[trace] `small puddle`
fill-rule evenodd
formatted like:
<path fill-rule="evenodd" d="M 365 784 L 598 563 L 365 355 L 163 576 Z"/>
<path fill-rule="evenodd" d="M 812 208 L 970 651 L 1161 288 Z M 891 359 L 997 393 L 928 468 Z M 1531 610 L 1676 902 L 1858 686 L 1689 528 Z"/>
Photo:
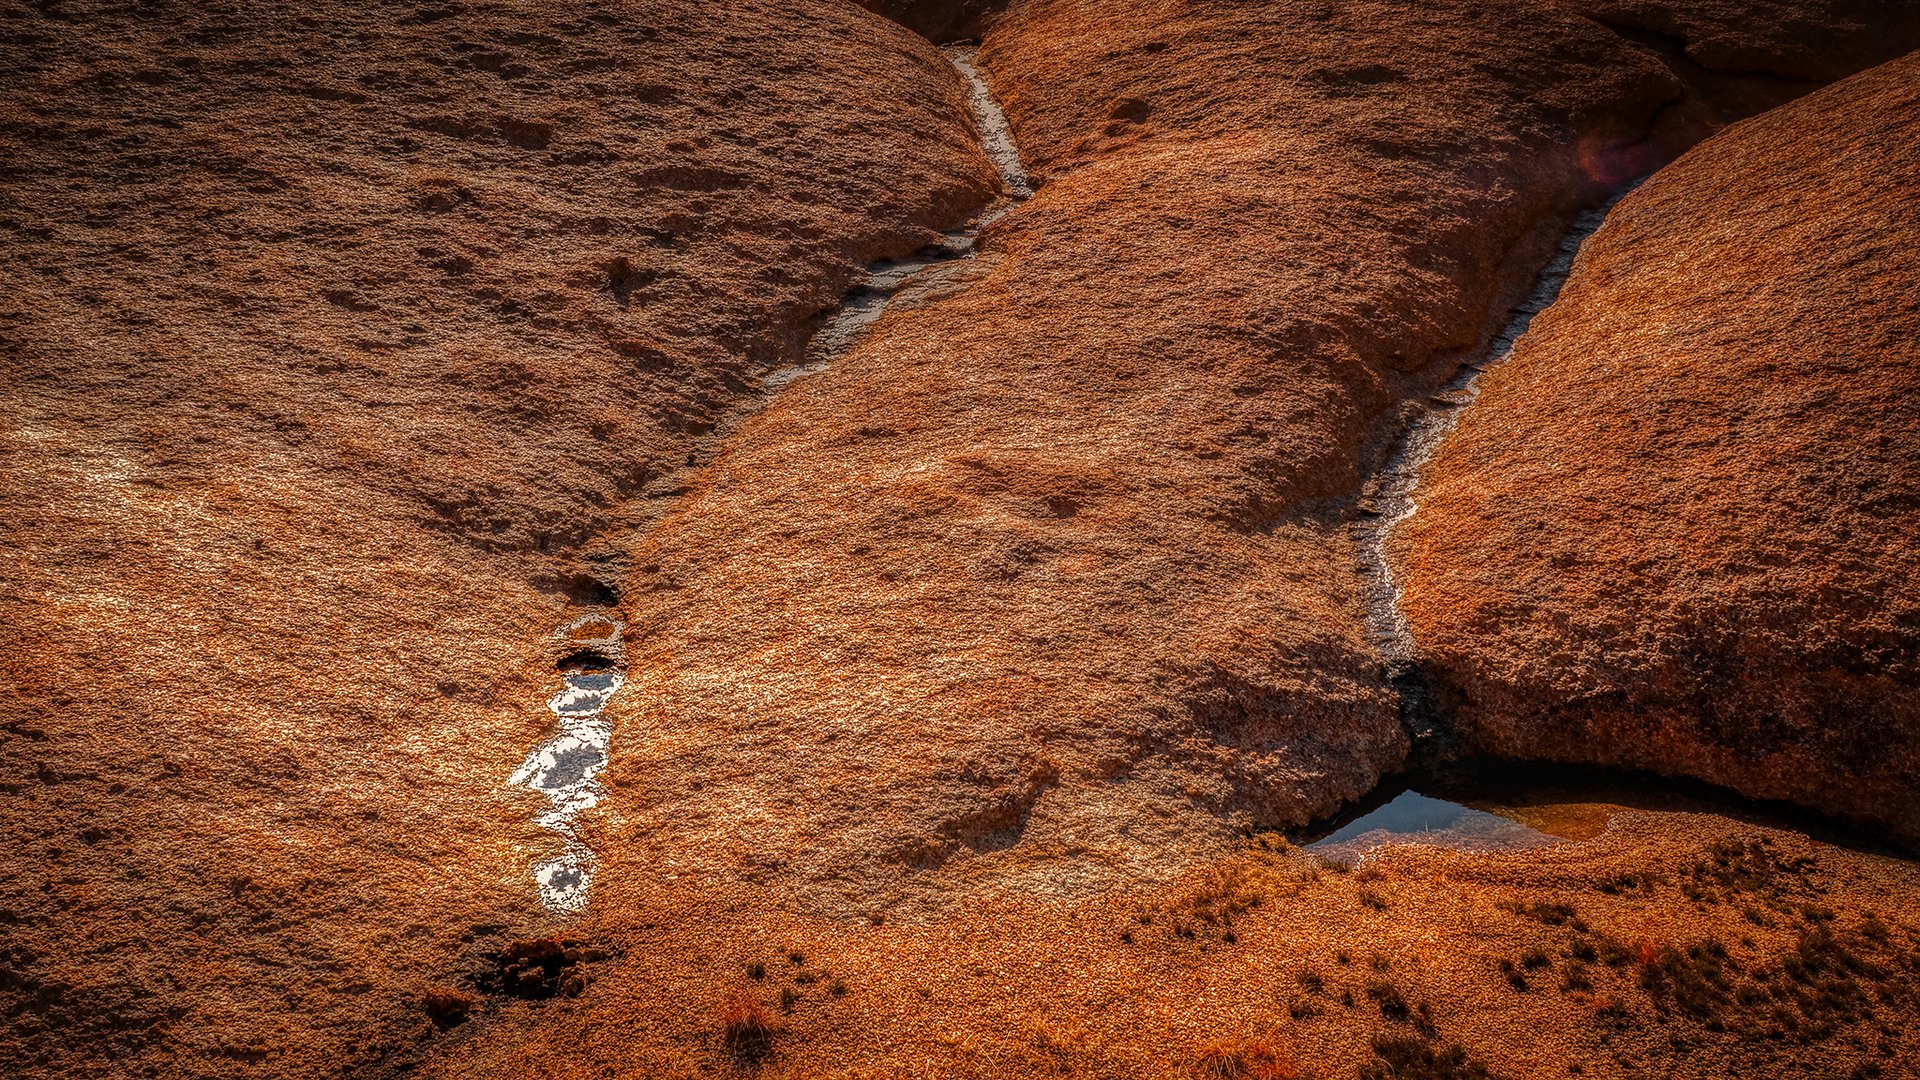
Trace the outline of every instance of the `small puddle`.
<path fill-rule="evenodd" d="M 594 854 L 575 828 L 576 817 L 597 805 L 605 793 L 597 778 L 607 765 L 613 727 L 603 713 L 624 682 L 623 628 L 618 621 L 602 616 L 587 616 L 561 628 L 556 635 L 572 651 L 560 664 L 561 689 L 548 700 L 548 708 L 559 722 L 555 734 L 532 750 L 508 781 L 545 794 L 549 807 L 535 819 L 536 824 L 563 837 L 562 853 L 533 867 L 542 902 L 554 911 L 573 912 L 584 906 L 593 874 Z"/>
<path fill-rule="evenodd" d="M 1879 839 L 1786 804 L 1745 799 L 1735 793 L 1697 781 L 1579 766 L 1480 762 L 1402 777 L 1342 814 L 1295 837 L 1303 848 L 1333 862 L 1353 867 L 1373 853 L 1394 846 L 1426 846 L 1486 855 L 1588 841 L 1607 832 L 1615 815 L 1630 811 L 1701 814 L 1796 832 L 1820 842 L 1862 851 L 1904 854 Z"/>
<path fill-rule="evenodd" d="M 1455 851 L 1482 852 L 1533 848 L 1559 843 L 1560 839 L 1521 821 L 1409 789 L 1304 847 L 1328 860 L 1350 866 L 1358 864 L 1367 854 L 1386 846 L 1407 844 L 1440 847 Z"/>

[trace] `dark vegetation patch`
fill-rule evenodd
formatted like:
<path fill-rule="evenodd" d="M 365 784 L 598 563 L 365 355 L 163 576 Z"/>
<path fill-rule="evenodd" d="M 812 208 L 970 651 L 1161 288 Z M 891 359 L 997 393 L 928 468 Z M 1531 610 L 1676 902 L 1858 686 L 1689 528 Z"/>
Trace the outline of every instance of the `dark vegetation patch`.
<path fill-rule="evenodd" d="M 1547 926 L 1558 926 L 1571 925 L 1575 930 L 1584 931 L 1588 928 L 1577 916 L 1574 906 L 1563 903 L 1535 902 L 1507 902 L 1499 905 L 1504 909 Z"/>
<path fill-rule="evenodd" d="M 753 1064 L 762 1061 L 772 1053 L 776 1030 L 772 1017 L 758 999 L 741 991 L 730 996 L 722 1004 L 719 1015 L 722 1047 L 727 1056 L 742 1064 Z"/>
<path fill-rule="evenodd" d="M 1920 934 L 1908 927 L 1894 928 L 1872 912 L 1850 920 L 1819 902 L 1824 890 L 1810 876 L 1816 861 L 1806 856 L 1781 854 L 1768 839 L 1719 841 L 1674 877 L 1673 885 L 1694 904 L 1728 906 L 1747 923 L 1789 935 L 1790 946 L 1764 946 L 1745 936 L 1733 945 L 1711 936 L 1684 943 L 1640 939 L 1628 942 L 1591 929 L 1568 904 L 1545 902 L 1507 903 L 1502 907 L 1551 929 L 1555 940 L 1496 961 L 1499 975 L 1516 992 L 1538 988 L 1540 976 L 1557 970 L 1559 991 L 1589 1003 L 1603 1040 L 1655 1023 L 1666 1026 L 1677 1046 L 1691 1038 L 1686 1028 L 1731 1034 L 1747 1045 L 1809 1045 L 1888 1032 L 1920 1010 Z M 1664 883 L 1651 875 L 1635 874 L 1606 879 L 1599 887 L 1612 895 L 1653 890 Z"/>
<path fill-rule="evenodd" d="M 1376 1058 L 1361 1069 L 1360 1080 L 1492 1080 L 1496 1076 L 1484 1065 L 1472 1059 L 1462 1047 L 1426 1037 L 1383 1034 L 1375 1038 L 1371 1044 Z"/>
<path fill-rule="evenodd" d="M 476 981 L 480 988 L 489 994 L 535 1000 L 561 996 L 574 997 L 582 993 L 592 979 L 586 965 L 609 959 L 611 954 L 606 950 L 575 939 L 548 937 L 513 942 L 497 953 L 488 954 L 493 966 Z"/>
<path fill-rule="evenodd" d="M 1784 857 L 1772 850 L 1772 840 L 1764 838 L 1757 841 L 1717 841 L 1708 848 L 1707 857 L 1691 865 L 1681 875 L 1679 887 L 1683 895 L 1696 902 L 1731 903 L 1745 897 L 1756 897 L 1776 908 L 1789 906 L 1794 896 L 1807 892 L 1805 880 L 1815 861 L 1807 856 Z"/>
<path fill-rule="evenodd" d="M 1268 900 L 1270 883 L 1259 868 L 1240 862 L 1228 862 L 1209 868 L 1196 885 L 1185 894 L 1155 910 L 1137 912 L 1135 918 L 1141 927 L 1162 926 L 1171 938 L 1190 941 L 1203 940 L 1235 945 L 1238 941 L 1237 923 Z"/>

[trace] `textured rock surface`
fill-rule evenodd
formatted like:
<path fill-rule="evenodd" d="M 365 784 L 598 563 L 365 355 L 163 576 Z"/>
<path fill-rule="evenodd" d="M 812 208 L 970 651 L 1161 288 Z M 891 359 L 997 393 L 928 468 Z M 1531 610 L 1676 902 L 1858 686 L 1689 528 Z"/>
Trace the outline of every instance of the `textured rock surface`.
<path fill-rule="evenodd" d="M 1363 626 L 1345 502 L 1368 466 L 1375 430 L 1484 338 L 1496 300 L 1523 286 L 1570 208 L 1658 158 L 1642 138 L 1684 87 L 1654 52 L 1550 4 L 1519 21 L 1503 8 L 1375 2 L 1304 14 L 1289 5 L 1146 5 L 1057 0 L 1012 6 L 987 35 L 981 56 L 1041 189 L 987 233 L 986 255 L 940 289 L 894 308 L 831 370 L 799 382 L 728 438 L 725 451 L 657 527 L 631 541 L 634 670 L 625 723 L 635 745 L 614 763 L 621 821 L 607 833 L 615 900 L 671 871 L 764 883 L 816 911 L 913 919 L 991 888 L 1069 896 L 1172 873 L 1186 853 L 1246 824 L 1298 825 L 1366 792 L 1406 751 L 1394 700 Z"/>
<path fill-rule="evenodd" d="M 1920 354 L 1920 61 L 1909 57 L 1728 131 L 1682 159 L 1620 205 L 1586 251 L 1567 288 L 1507 363 L 1483 380 L 1483 395 L 1433 462 L 1403 540 L 1405 608 L 1426 660 L 1459 696 L 1458 712 L 1471 740 L 1499 754 L 1624 764 L 1695 776 L 1920 833 L 1920 595 L 1911 585 L 1920 570 Z"/>
<path fill-rule="evenodd" d="M 1732 121 L 1775 107 L 1823 84 L 1900 56 L 1920 43 L 1920 6 L 1901 0 L 1823 0 L 1817 4 L 1795 0 L 1555 0 L 1561 6 L 1595 20 L 1658 55 L 1688 91 L 1662 109 L 1652 139 L 1667 150 L 1680 150 Z"/>
<path fill-rule="evenodd" d="M 758 1002 L 774 1031 L 767 1056 L 750 1072 L 779 1079 L 1120 1077 L 1171 1080 L 1205 1078 L 1208 1054 L 1256 1044 L 1328 1080 L 1362 1077 L 1376 1034 L 1439 1052 L 1454 1045 L 1501 1077 L 1673 1077 L 1677 1080 L 1899 1076 L 1920 1049 L 1920 924 L 1912 905 L 1920 874 L 1912 862 L 1864 855 L 1706 813 L 1616 813 L 1606 833 L 1577 844 L 1490 858 L 1403 847 L 1351 875 L 1316 869 L 1316 856 L 1243 842 L 1164 884 L 1064 905 L 1001 897 L 931 927 L 871 926 L 806 918 L 766 904 L 760 890 L 669 873 L 647 884 L 644 919 L 597 931 L 625 948 L 582 998 L 494 1011 L 466 1039 L 450 1038 L 421 1074 L 446 1077 L 629 1076 L 665 1080 L 747 1073 L 723 1036 L 723 1011 L 731 1001 Z M 1685 951 L 1722 942 L 1724 961 L 1694 966 Z M 1836 946 L 1866 970 L 1838 968 Z M 1502 962 L 1528 987 L 1517 992 Z"/>
<path fill-rule="evenodd" d="M 1638 872 L 1682 881 L 1709 844 L 1753 829 L 1685 815 L 1515 864 L 1410 864 L 1380 880 L 1318 875 L 1310 859 L 1227 850 L 1239 825 L 1296 821 L 1367 790 L 1403 748 L 1392 699 L 1364 635 L 1345 518 L 1383 427 L 1486 335 L 1571 210 L 1730 112 L 1669 39 L 1626 39 L 1562 4 L 1047 2 L 1014 4 L 982 55 L 1044 189 L 935 286 L 908 292 L 852 352 L 761 408 L 760 377 L 798 358 L 809 323 L 869 260 L 913 251 L 991 196 L 957 79 L 935 51 L 847 2 L 722 4 L 10 7 L 0 37 L 0 266 L 0 664 L 1 1056 L 23 1074 L 679 1074 L 737 1068 L 719 1029 L 722 1000 L 746 992 L 776 1012 L 771 1075 L 1190 1075 L 1204 1044 L 1303 1023 L 1298 1054 L 1326 1077 L 1352 1073 L 1383 1015 L 1352 958 L 1382 957 L 1477 1055 L 1516 1075 L 1586 1061 L 1593 1076 L 1698 1061 L 1697 1075 L 1751 1076 L 1781 1061 L 1638 996 L 1618 1015 L 1592 997 L 1515 996 L 1491 965 L 1546 933 L 1498 902 L 1579 896 Z M 530 825 L 541 801 L 504 780 L 550 729 L 556 623 L 611 604 L 634 630 L 604 811 L 589 823 L 603 863 L 574 947 L 542 939 L 527 867 L 552 841 Z M 1797 913 L 1752 930 L 1732 900 L 1708 910 L 1666 886 L 1593 902 L 1595 924 L 1625 943 L 1754 938 L 1742 962 L 1776 966 L 1796 947 Z M 1914 893 L 1910 866 L 1826 849 L 1773 897 L 1831 905 L 1847 934 Z M 1809 26 L 1897 40 L 1891 22 L 1852 28 L 1824 5 L 1760 8 L 1742 34 L 1794 50 Z M 1843 1075 L 1871 1053 L 1914 1054 L 1910 1024 L 1867 1051 L 1868 1015 L 1793 1060 Z M 1264 911 L 1217 918 L 1244 858 L 1259 860 Z M 1907 973 L 1915 929 L 1899 922 L 1867 955 Z M 1291 1003 L 1275 987 L 1338 964 L 1334 992 Z M 878 4 L 909 22 L 975 7 Z"/>
<path fill-rule="evenodd" d="M 432 1031 L 419 1001 L 538 918 L 525 867 L 543 840 L 526 825 L 539 801 L 503 783 L 549 723 L 550 630 L 598 592 L 568 548 L 618 515 L 645 516 L 720 413 L 747 397 L 762 371 L 796 357 L 810 313 L 831 303 L 860 263 L 913 249 L 987 197 L 992 174 L 971 138 L 959 81 L 936 52 L 898 28 L 837 3 L 276 7 L 7 8 L 0 57 L 5 289 L 0 291 L 0 759 L 4 764 L 0 1045 L 11 1068 L 74 1076 L 116 1058 L 115 1072 L 313 1074 L 391 1055 Z"/>

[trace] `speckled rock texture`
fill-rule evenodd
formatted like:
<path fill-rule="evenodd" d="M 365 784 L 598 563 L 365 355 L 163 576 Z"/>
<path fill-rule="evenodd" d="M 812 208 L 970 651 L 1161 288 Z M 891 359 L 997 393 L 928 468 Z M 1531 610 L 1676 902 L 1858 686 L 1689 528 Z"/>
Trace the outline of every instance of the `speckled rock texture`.
<path fill-rule="evenodd" d="M 547 840 L 528 825 L 540 801 L 503 783 L 551 722 L 552 631 L 618 576 L 588 535 L 655 511 L 718 417 L 749 400 L 762 373 L 798 357 L 809 321 L 869 259 L 912 250 L 986 200 L 994 176 L 974 140 L 959 78 L 920 38 L 839 2 L 774 3 L 5 5 L 0 23 L 0 588 L 0 939 L 0 1051 L 13 1074 L 316 1075 L 396 1059 L 433 1031 L 420 1000 L 541 920 L 526 865 Z"/>
<path fill-rule="evenodd" d="M 1770 1074 L 1784 1058 L 1843 1075 L 1873 1053 L 1910 1061 L 1918 1028 L 1848 1012 L 1825 1049 L 1718 1034 L 1651 998 L 1516 996 L 1493 963 L 1571 940 L 1499 904 L 1576 897 L 1599 930 L 1631 946 L 1727 939 L 1754 970 L 1779 968 L 1811 925 L 1799 906 L 1760 929 L 1666 889 L 1589 894 L 1636 872 L 1675 882 L 1754 828 L 1685 814 L 1505 866 L 1415 860 L 1381 878 L 1337 875 L 1249 830 L 1303 822 L 1371 790 L 1407 745 L 1364 615 L 1348 524 L 1386 431 L 1489 337 L 1572 213 L 1727 119 L 1868 62 L 1906 33 L 1893 13 L 1842 2 L 1733 8 L 1674 0 L 1598 23 L 1570 2 L 1087 0 L 875 5 L 931 35 L 971 34 L 1040 189 L 818 373 L 771 391 L 865 264 L 922 250 L 997 196 L 959 75 L 926 40 L 848 0 L 298 4 L 252 3 L 0 6 L 0 1040 L 0 1060 L 20 1076 L 1193 1076 L 1213 1040 L 1276 1038 L 1322 1077 L 1357 1073 L 1386 1014 L 1365 982 L 1396 979 L 1497 1070 Z M 556 846 L 532 821 L 543 800 L 505 780 L 552 728 L 559 625 L 593 612 L 629 627 L 604 801 L 581 825 L 600 862 L 587 911 L 565 919 L 540 911 L 528 868 Z M 1765 833 L 1822 860 L 1768 895 L 1833 908 L 1832 928 L 1899 980 L 1920 969 L 1910 866 Z M 773 1019 L 765 1039 L 725 1036 L 744 999 Z M 1702 69 L 1735 37 L 1761 75 Z M 1640 994 L 1627 967 L 1600 978 L 1606 994 Z M 1328 991 L 1281 996 L 1314 969 Z"/>
<path fill-rule="evenodd" d="M 1909 56 L 1726 131 L 1679 160 L 1622 203 L 1586 249 L 1567 288 L 1506 363 L 1483 380 L 1483 395 L 1433 461 L 1401 541 L 1406 610 L 1425 661 L 1457 698 L 1457 717 L 1471 743 L 1503 755 L 1603 762 L 1691 776 L 1920 834 L 1920 550 L 1920 158 L 1920 60 Z"/>
<path fill-rule="evenodd" d="M 1687 89 L 1656 53 L 1564 8 L 1374 2 L 1341 5 L 1036 2 L 1013 5 L 987 31 L 980 58 L 1040 191 L 987 231 L 981 258 L 928 294 L 902 299 L 829 371 L 801 380 L 728 437 L 724 450 L 657 526 L 620 541 L 636 569 L 621 585 L 634 628 L 629 750 L 615 756 L 619 819 L 607 828 L 609 911 L 668 872 L 756 883 L 809 910 L 849 918 L 927 919 L 992 891 L 1070 898 L 1162 876 L 1237 828 L 1301 825 L 1368 791 L 1407 754 L 1396 700 L 1366 633 L 1347 515 L 1383 427 L 1485 340 L 1505 299 L 1524 287 L 1571 210 L 1662 159 L 1652 129 Z"/>

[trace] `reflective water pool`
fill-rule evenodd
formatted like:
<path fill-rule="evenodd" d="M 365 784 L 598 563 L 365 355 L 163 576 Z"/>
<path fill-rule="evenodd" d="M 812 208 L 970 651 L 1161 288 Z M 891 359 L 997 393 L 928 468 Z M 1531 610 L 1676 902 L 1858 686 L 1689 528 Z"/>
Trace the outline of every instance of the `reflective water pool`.
<path fill-rule="evenodd" d="M 1512 818 L 1407 789 L 1382 805 L 1346 823 L 1305 847 L 1332 861 L 1353 865 L 1372 851 L 1393 844 L 1419 844 L 1468 851 L 1488 851 L 1537 847 L 1557 843 L 1562 839 Z"/>
<path fill-rule="evenodd" d="M 1753 800 L 1695 781 L 1585 767 L 1535 764 L 1469 763 L 1400 778 L 1345 812 L 1295 836 L 1304 848 L 1343 865 L 1355 865 L 1373 852 L 1395 845 L 1423 845 L 1470 852 L 1494 853 L 1589 840 L 1606 832 L 1617 815 L 1630 811 L 1706 814 L 1797 831 L 1824 842 L 1860 850 L 1889 851 L 1884 841 L 1783 804 Z"/>

